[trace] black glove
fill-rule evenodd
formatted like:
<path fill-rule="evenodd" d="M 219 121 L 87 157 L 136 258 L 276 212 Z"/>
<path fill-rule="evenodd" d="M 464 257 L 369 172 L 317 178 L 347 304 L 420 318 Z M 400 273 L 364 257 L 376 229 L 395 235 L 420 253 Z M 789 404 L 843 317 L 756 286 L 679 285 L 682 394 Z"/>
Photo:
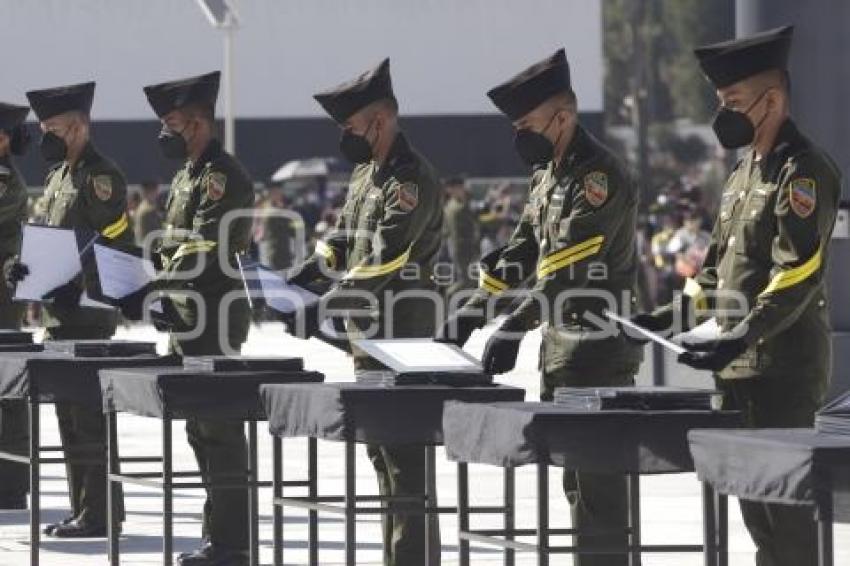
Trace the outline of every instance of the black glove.
<path fill-rule="evenodd" d="M 15 255 L 5 260 L 3 267 L 3 273 L 5 284 L 10 291 L 14 290 L 17 284 L 29 275 L 30 272 L 28 267 L 19 261 L 19 256 Z"/>
<path fill-rule="evenodd" d="M 280 317 L 286 326 L 286 332 L 297 338 L 307 339 L 318 334 L 321 323 L 319 316 L 319 312 L 322 301 L 317 301 L 314 303 L 303 307 L 289 313 L 280 314 L 275 311 L 275 314 Z"/>
<path fill-rule="evenodd" d="M 450 316 L 436 334 L 434 341 L 454 344 L 461 347 L 467 342 L 473 331 L 483 326 L 484 321 L 482 316 L 465 313 L 462 308 Z"/>
<path fill-rule="evenodd" d="M 509 317 L 502 324 L 487 341 L 482 358 L 482 365 L 485 373 L 492 375 L 506 373 L 515 367 L 520 346 L 526 330 L 518 326 L 518 322 Z"/>
<path fill-rule="evenodd" d="M 44 295 L 42 299 L 52 300 L 54 305 L 63 308 L 72 308 L 78 306 L 82 293 L 82 289 L 74 280 L 53 289 Z"/>
<path fill-rule="evenodd" d="M 683 344 L 688 350 L 677 357 L 679 362 L 699 370 L 710 370 L 718 373 L 747 350 L 748 346 L 742 337 L 736 337 L 731 333 L 725 333 L 716 339 L 695 343 L 687 343 Z"/>
<path fill-rule="evenodd" d="M 138 321 L 144 318 L 143 308 L 146 297 L 151 293 L 152 289 L 151 285 L 146 285 L 136 291 L 117 300 L 118 306 L 124 318 L 128 320 Z"/>

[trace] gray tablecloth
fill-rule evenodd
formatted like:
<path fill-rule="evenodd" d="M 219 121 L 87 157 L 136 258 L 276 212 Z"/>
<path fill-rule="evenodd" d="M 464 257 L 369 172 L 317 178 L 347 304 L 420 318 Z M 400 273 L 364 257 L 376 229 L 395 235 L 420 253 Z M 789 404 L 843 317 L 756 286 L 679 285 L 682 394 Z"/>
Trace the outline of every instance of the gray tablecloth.
<path fill-rule="evenodd" d="M 322 373 L 305 371 L 204 372 L 191 369 L 159 368 L 105 370 L 100 372 L 100 383 L 105 411 L 125 412 L 148 417 L 162 418 L 166 416 L 177 419 L 192 417 L 237 420 L 262 420 L 266 417 L 258 394 L 261 384 L 304 383 L 316 384 L 324 380 Z"/>
<path fill-rule="evenodd" d="M 836 518 L 850 521 L 850 436 L 821 434 L 814 429 L 751 429 L 730 431 L 716 430 L 691 431 L 689 438 L 698 476 L 720 492 L 746 499 L 768 502 L 802 505 L 821 504 L 829 494 L 834 494 Z"/>
<path fill-rule="evenodd" d="M 4 352 L 0 357 L 0 399 L 26 399 L 32 391 L 36 391 L 40 402 L 63 402 L 100 407 L 102 402 L 98 375 L 98 371 L 104 368 L 179 365 L 182 361 L 174 355 L 165 357 L 146 355 L 133 357 L 79 358 L 64 354 L 51 352 Z"/>
<path fill-rule="evenodd" d="M 471 404 L 513 400 L 518 401 L 524 399 L 524 389 L 504 386 L 454 387 L 437 385 L 384 387 L 359 383 L 327 383 L 319 386 L 269 385 L 261 387 L 261 395 L 268 417 L 271 434 L 284 437 L 309 436 L 327 440 L 385 444 L 443 444 L 442 428 L 443 408 L 445 401 L 464 401 Z"/>
<path fill-rule="evenodd" d="M 549 464 L 588 471 L 652 474 L 692 471 L 693 465 L 688 449 L 687 432 L 695 428 L 718 428 L 739 426 L 738 413 L 687 410 L 671 411 L 578 411 L 562 408 L 550 402 L 481 404 L 448 403 L 444 412 L 443 427 L 447 454 L 450 459 L 470 463 L 484 463 L 506 467 L 545 462 Z"/>

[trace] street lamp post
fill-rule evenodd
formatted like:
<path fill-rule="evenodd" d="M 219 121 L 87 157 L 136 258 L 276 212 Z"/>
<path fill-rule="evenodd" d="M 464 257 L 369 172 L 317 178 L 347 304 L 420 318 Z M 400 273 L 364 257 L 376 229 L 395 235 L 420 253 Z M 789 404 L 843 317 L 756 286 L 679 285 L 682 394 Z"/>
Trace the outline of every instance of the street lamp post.
<path fill-rule="evenodd" d="M 235 155 L 235 118 L 234 95 L 234 71 L 233 50 L 235 33 L 239 26 L 239 17 L 234 5 L 234 0 L 196 0 L 198 5 L 212 26 L 223 31 L 223 72 L 224 94 L 224 143 L 226 151 Z"/>

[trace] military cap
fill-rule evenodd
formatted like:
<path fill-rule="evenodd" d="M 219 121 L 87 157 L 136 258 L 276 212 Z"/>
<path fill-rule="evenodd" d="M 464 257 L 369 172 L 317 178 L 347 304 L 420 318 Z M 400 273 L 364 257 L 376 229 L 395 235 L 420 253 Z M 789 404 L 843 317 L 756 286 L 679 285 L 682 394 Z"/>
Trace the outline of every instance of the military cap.
<path fill-rule="evenodd" d="M 68 112 L 74 111 L 89 115 L 91 110 L 96 82 L 91 82 L 76 84 L 47 89 L 28 91 L 26 95 L 32 109 L 40 121 L 44 121 L 55 116 Z"/>
<path fill-rule="evenodd" d="M 558 50 L 552 55 L 532 65 L 510 79 L 488 91 L 487 95 L 498 108 L 512 120 L 517 120 L 528 113 L 553 96 L 561 93 L 572 92 L 569 65 L 567 61 L 564 48 Z"/>
<path fill-rule="evenodd" d="M 794 28 L 789 25 L 742 38 L 695 48 L 694 52 L 705 75 L 718 88 L 724 88 L 759 73 L 770 70 L 786 70 Z"/>
<path fill-rule="evenodd" d="M 364 107 L 376 101 L 387 99 L 398 104 L 393 92 L 390 71 L 390 60 L 386 58 L 374 68 L 360 75 L 354 79 L 327 90 L 314 95 L 315 99 L 336 122 L 342 123 Z"/>
<path fill-rule="evenodd" d="M 206 74 L 147 86 L 143 89 L 150 104 L 157 116 L 162 117 L 171 112 L 191 104 L 207 105 L 214 110 L 218 94 L 220 81 L 220 72 L 216 71 Z"/>
<path fill-rule="evenodd" d="M 30 110 L 29 107 L 16 105 L 0 102 L 0 130 L 7 132 L 7 133 L 23 123 Z"/>

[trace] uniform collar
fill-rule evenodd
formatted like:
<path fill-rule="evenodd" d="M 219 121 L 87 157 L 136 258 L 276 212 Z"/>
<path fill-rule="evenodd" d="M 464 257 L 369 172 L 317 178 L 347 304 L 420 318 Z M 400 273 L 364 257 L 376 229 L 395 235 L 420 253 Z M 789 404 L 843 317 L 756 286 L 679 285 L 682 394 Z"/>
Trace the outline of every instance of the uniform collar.
<path fill-rule="evenodd" d="M 559 179 L 563 177 L 567 174 L 577 165 L 583 161 L 591 152 L 591 140 L 590 136 L 582 126 L 577 124 L 573 138 L 570 143 L 561 160 L 554 168 L 555 176 Z"/>
<path fill-rule="evenodd" d="M 402 132 L 398 132 L 385 161 L 380 167 L 378 167 L 373 175 L 373 182 L 378 185 L 382 184 L 403 164 L 409 162 L 411 154 L 411 148 L 406 138 Z"/>
<path fill-rule="evenodd" d="M 79 170 L 99 160 L 100 159 L 100 155 L 91 141 L 89 139 L 84 147 L 79 159 L 75 164 L 75 170 Z"/>
<path fill-rule="evenodd" d="M 788 117 L 779 130 L 773 148 L 758 164 L 762 171 L 769 177 L 780 168 L 804 139 L 792 119 Z M 751 159 L 755 160 L 755 154 L 751 151 Z"/>
<path fill-rule="evenodd" d="M 190 177 L 193 177 L 200 173 L 205 167 L 207 163 L 211 162 L 223 153 L 220 141 L 214 137 L 209 143 L 196 162 L 187 161 L 187 165 Z"/>

